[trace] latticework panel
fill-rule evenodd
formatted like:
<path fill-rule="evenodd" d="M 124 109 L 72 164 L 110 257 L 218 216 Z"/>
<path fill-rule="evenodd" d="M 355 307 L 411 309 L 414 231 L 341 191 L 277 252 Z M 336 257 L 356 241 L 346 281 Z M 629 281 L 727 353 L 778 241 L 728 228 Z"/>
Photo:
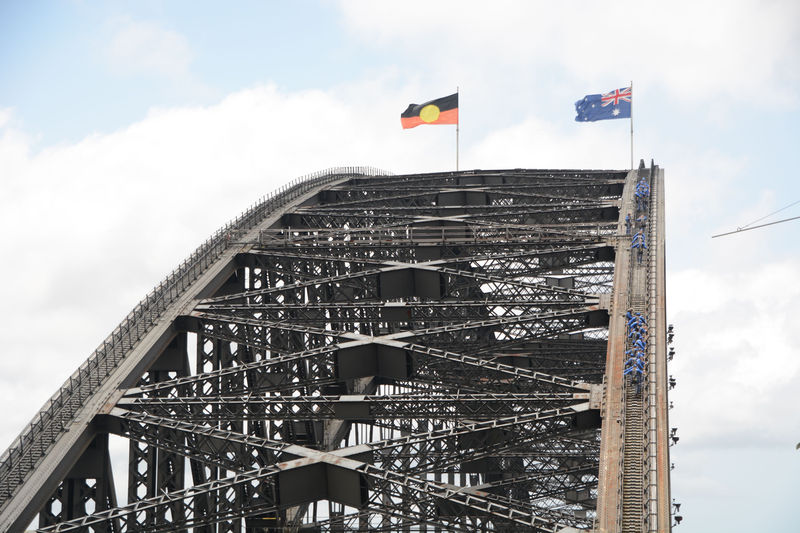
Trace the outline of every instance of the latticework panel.
<path fill-rule="evenodd" d="M 327 187 L 249 232 L 233 235 L 226 273 L 172 316 L 169 342 L 153 349 L 159 351 L 95 419 L 94 430 L 129 438 L 128 502 L 121 506 L 107 497 L 103 506 L 63 516 L 50 510 L 41 523 L 45 531 L 559 531 L 566 527 L 589 529 L 596 515 L 602 386 L 606 363 L 609 295 L 612 291 L 619 208 L 626 172 L 518 170 L 353 178 Z"/>

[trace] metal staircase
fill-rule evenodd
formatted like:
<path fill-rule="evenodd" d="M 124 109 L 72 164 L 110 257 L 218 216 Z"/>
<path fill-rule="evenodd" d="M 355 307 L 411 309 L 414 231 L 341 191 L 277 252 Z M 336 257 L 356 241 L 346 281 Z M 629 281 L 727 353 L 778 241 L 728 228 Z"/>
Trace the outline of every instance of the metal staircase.
<path fill-rule="evenodd" d="M 634 387 L 629 387 L 626 391 L 626 406 L 624 438 L 622 522 L 622 533 L 639 533 L 643 530 L 644 490 L 644 464 L 645 434 L 642 395 L 636 391 Z"/>

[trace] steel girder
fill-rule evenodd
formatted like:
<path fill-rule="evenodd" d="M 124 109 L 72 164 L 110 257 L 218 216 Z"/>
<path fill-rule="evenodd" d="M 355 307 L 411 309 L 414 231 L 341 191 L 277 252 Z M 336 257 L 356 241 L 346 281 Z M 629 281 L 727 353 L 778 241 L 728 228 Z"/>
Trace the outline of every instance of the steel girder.
<path fill-rule="evenodd" d="M 137 355 L 104 390 L 82 431 L 101 440 L 111 433 L 129 439 L 128 505 L 118 505 L 108 492 L 110 473 L 82 480 L 104 489 L 79 496 L 96 503 L 65 513 L 52 506 L 64 494 L 70 477 L 53 484 L 39 523 L 45 531 L 285 531 L 559 531 L 566 527 L 591 528 L 596 515 L 600 446 L 600 416 L 607 351 L 609 298 L 614 283 L 620 203 L 627 172 L 510 170 L 392 176 L 341 175 L 307 186 L 246 226 L 221 233 L 223 253 L 175 293 L 171 303 L 120 350 Z M 82 448 L 64 456 L 78 462 L 86 455 Z M 4 513 L 16 490 L 12 486 L 0 510 Z"/>

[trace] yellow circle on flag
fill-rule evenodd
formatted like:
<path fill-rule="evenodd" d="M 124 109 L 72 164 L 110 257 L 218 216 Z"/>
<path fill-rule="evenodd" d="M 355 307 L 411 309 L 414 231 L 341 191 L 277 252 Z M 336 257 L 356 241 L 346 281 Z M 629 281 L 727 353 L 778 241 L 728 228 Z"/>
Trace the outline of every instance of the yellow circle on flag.
<path fill-rule="evenodd" d="M 422 108 L 420 112 L 420 118 L 423 122 L 430 123 L 436 121 L 439 117 L 440 113 L 440 109 L 436 105 L 430 104 Z"/>

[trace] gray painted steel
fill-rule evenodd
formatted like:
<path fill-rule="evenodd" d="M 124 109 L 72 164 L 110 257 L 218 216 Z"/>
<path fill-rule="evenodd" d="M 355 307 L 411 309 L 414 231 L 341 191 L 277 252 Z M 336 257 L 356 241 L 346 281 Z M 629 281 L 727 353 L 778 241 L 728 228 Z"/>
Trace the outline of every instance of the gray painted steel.
<path fill-rule="evenodd" d="M 352 168 L 324 172 L 293 183 L 220 230 L 139 305 L 49 402 L 0 461 L 0 530 L 20 531 L 38 514 L 43 531 L 292 531 L 382 530 L 387 531 L 562 531 L 596 526 L 601 458 L 601 417 L 607 373 L 609 312 L 621 248 L 629 246 L 619 234 L 621 201 L 636 173 L 624 171 L 507 170 L 390 176 L 372 169 Z M 107 435 L 129 438 L 128 495 L 115 495 L 107 454 Z M 653 476 L 651 466 L 641 465 L 642 476 Z M 85 467 L 100 460 L 103 468 Z"/>

